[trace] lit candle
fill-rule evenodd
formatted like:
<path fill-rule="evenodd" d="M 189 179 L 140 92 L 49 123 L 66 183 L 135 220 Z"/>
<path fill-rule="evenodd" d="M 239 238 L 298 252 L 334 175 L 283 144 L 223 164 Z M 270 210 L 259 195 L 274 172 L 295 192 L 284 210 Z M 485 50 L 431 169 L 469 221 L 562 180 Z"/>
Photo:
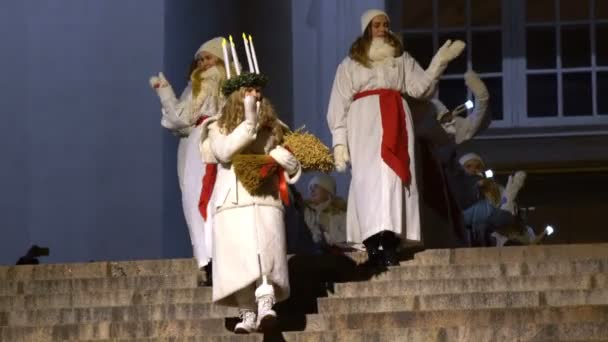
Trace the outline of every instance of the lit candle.
<path fill-rule="evenodd" d="M 227 42 L 225 38 L 222 38 L 222 46 L 224 61 L 226 71 L 227 79 L 230 79 L 231 75 L 229 61 L 229 59 L 226 44 L 228 43 Z"/>
<path fill-rule="evenodd" d="M 246 54 L 248 63 L 249 71 L 250 73 L 254 73 L 254 67 L 252 62 L 251 55 L 249 48 L 249 43 L 246 37 L 245 33 L 242 34 L 242 35 L 245 47 Z"/>
<path fill-rule="evenodd" d="M 249 43 L 250 45 L 253 62 L 256 74 L 259 74 L 260 72 L 259 70 L 257 58 L 254 46 L 252 41 L 252 37 L 253 36 L 249 35 Z"/>
<path fill-rule="evenodd" d="M 236 53 L 235 44 L 234 44 L 232 36 L 230 34 L 229 38 L 231 47 L 231 50 L 236 71 L 236 74 L 238 77 L 241 73 L 240 65 L 237 54 Z"/>

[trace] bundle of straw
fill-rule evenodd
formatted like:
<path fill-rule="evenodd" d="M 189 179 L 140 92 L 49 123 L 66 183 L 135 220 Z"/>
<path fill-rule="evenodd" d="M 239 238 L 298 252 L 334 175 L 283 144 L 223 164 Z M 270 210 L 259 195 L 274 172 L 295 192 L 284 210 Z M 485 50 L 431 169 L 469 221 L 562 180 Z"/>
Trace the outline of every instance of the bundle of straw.
<path fill-rule="evenodd" d="M 263 195 L 261 191 L 265 182 L 269 179 L 271 175 L 276 174 L 279 167 L 278 163 L 273 158 L 268 155 L 252 154 L 240 154 L 233 157 L 233 164 L 236 175 L 247 191 L 253 195 Z"/>
<path fill-rule="evenodd" d="M 290 151 L 300 163 L 303 172 L 312 171 L 330 172 L 334 170 L 333 158 L 328 147 L 321 142 L 318 138 L 311 134 L 299 130 L 294 132 L 290 132 L 285 135 L 283 146 Z M 254 154 L 238 154 L 233 159 L 233 164 L 236 175 L 248 192 L 254 195 L 262 195 L 263 186 L 267 180 L 279 170 L 279 165 L 273 158 L 268 155 Z"/>
<path fill-rule="evenodd" d="M 283 146 L 292 152 L 301 165 L 303 172 L 312 171 L 331 172 L 334 168 L 334 164 L 333 157 L 328 147 L 324 144 L 315 136 L 309 133 L 299 130 L 285 135 Z"/>

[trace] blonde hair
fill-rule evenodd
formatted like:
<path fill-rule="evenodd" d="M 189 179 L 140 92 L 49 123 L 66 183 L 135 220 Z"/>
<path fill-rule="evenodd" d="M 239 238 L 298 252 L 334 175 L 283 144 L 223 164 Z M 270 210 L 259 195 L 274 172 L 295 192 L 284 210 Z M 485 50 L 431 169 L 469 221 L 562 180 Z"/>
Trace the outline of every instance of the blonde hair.
<path fill-rule="evenodd" d="M 365 67 L 371 68 L 371 61 L 368 55 L 372 40 L 371 27 L 371 22 L 366 28 L 363 34 L 356 39 L 351 46 L 349 53 L 349 57 Z M 402 42 L 400 38 L 392 32 L 389 31 L 386 37 L 387 43 L 395 48 L 395 53 L 394 57 L 400 56 L 404 51 L 404 47 Z"/>
<path fill-rule="evenodd" d="M 223 108 L 220 116 L 217 122 L 219 127 L 224 134 L 230 134 L 244 119 L 244 104 L 243 100 L 246 92 L 246 88 L 242 87 L 240 89 L 229 95 Z M 277 144 L 281 144 L 283 141 L 283 128 L 278 119 L 273 105 L 266 98 L 262 98 L 260 106 L 259 119 L 259 123 L 260 127 L 271 130 Z"/>

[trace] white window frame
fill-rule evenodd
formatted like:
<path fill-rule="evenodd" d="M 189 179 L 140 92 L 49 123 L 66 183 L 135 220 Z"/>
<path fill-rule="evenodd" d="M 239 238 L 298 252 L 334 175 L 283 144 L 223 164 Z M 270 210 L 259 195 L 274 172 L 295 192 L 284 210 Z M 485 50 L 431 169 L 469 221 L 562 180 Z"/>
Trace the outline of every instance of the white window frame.
<path fill-rule="evenodd" d="M 608 124 L 608 115 L 598 115 L 597 72 L 608 72 L 608 66 L 596 66 L 595 28 L 596 24 L 608 24 L 608 19 L 595 19 L 594 13 L 596 0 L 579 0 L 589 2 L 589 19 L 576 21 L 563 21 L 556 20 L 552 22 L 526 23 L 526 0 L 501 0 L 501 11 L 502 23 L 498 26 L 471 26 L 471 0 L 466 0 L 465 13 L 465 27 L 438 27 L 438 0 L 431 0 L 433 8 L 433 27 L 426 29 L 405 29 L 403 23 L 398 23 L 400 34 L 415 33 L 423 33 L 432 34 L 434 51 L 439 48 L 438 36 L 442 33 L 457 31 L 465 31 L 468 47 L 472 47 L 472 32 L 493 30 L 500 29 L 502 33 L 502 72 L 486 73 L 480 73 L 481 78 L 496 76 L 502 76 L 503 120 L 493 120 L 489 134 L 496 128 L 519 128 L 560 127 L 565 128 L 578 126 L 578 133 L 583 135 L 587 132 L 596 131 L 597 127 L 593 126 Z M 593 112 L 591 116 L 563 116 L 562 86 L 562 74 L 579 71 L 591 72 L 592 106 Z M 527 74 L 556 74 L 558 82 L 556 95 L 558 112 L 557 116 L 547 117 L 527 117 Z M 576 24 L 589 24 L 590 32 L 591 63 L 589 67 L 573 68 L 561 68 L 561 47 L 560 26 Z M 527 70 L 526 51 L 526 27 L 541 26 L 547 27 L 551 25 L 555 28 L 556 40 L 556 66 L 552 69 L 539 69 Z M 405 2 L 410 0 L 386 1 L 387 9 L 400 17 Z M 466 49 L 467 71 L 472 68 L 472 56 L 471 49 Z M 555 4 L 555 18 L 559 18 L 560 0 L 553 0 Z M 463 75 L 445 75 L 441 79 L 463 79 Z M 415 0 L 411 3 L 415 7 Z"/>

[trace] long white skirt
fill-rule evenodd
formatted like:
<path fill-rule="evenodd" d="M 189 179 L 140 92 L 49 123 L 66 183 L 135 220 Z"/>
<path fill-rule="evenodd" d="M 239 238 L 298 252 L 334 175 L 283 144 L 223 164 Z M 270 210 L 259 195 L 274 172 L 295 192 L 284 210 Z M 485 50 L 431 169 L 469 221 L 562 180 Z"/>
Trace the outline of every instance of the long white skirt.
<path fill-rule="evenodd" d="M 242 207 L 237 207 L 218 211 L 214 217 L 214 242 L 213 301 L 223 305 L 239 307 L 252 307 L 255 303 L 252 288 L 260 279 L 265 274 L 274 287 L 277 302 L 286 299 L 289 295 L 289 285 L 286 250 L 286 242 L 282 208 L 266 205 L 249 205 Z"/>
<path fill-rule="evenodd" d="M 212 256 L 212 221 L 213 214 L 210 210 L 212 206 L 208 206 L 208 223 L 203 218 L 198 208 L 202 183 L 202 179 L 205 173 L 205 165 L 202 160 L 199 150 L 199 144 L 202 130 L 201 126 L 193 128 L 189 136 L 181 139 L 178 150 L 178 173 L 182 194 L 182 203 L 185 219 L 189 230 L 193 253 L 199 268 L 208 264 Z"/>

